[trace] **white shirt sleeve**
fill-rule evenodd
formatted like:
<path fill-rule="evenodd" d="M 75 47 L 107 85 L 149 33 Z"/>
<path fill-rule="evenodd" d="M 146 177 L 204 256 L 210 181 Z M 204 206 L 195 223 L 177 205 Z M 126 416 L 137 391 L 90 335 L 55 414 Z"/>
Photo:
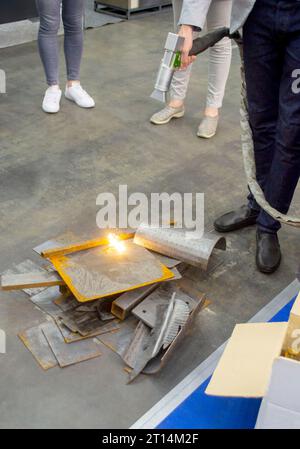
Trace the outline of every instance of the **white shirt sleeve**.
<path fill-rule="evenodd" d="M 206 19 L 208 11 L 212 2 L 213 1 L 218 1 L 220 0 L 184 0 L 181 14 L 179 22 L 179 25 L 191 25 L 198 29 L 203 29 Z"/>

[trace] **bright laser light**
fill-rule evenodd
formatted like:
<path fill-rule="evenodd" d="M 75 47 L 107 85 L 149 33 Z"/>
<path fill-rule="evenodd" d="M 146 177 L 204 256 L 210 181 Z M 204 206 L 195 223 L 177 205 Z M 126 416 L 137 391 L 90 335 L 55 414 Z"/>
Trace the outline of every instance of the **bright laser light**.
<path fill-rule="evenodd" d="M 113 248 L 120 253 L 124 253 L 126 249 L 126 247 L 125 245 L 118 236 L 111 233 L 108 236 L 109 246 Z"/>

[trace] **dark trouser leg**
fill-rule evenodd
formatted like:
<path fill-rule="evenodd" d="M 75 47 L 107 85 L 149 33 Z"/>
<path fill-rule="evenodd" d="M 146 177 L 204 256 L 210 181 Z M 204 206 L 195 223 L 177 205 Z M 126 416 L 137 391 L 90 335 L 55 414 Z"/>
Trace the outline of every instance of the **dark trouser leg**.
<path fill-rule="evenodd" d="M 282 52 L 276 41 L 273 32 L 273 15 L 271 10 L 262 2 L 257 3 L 247 21 L 244 27 L 243 37 L 244 39 L 244 48 L 245 70 L 250 122 L 253 134 L 257 179 L 262 189 L 265 190 L 268 176 L 272 163 L 275 151 L 276 141 L 276 130 L 278 118 L 278 102 L 280 85 L 282 61 L 283 61 Z M 251 193 L 248 198 L 250 207 L 254 209 L 260 210 Z"/>
<path fill-rule="evenodd" d="M 293 92 L 294 73 L 300 66 L 300 3 L 293 1 L 279 2 L 275 0 L 260 0 L 256 5 L 246 24 L 244 33 L 245 51 L 246 78 L 248 93 L 250 122 L 253 132 L 255 155 L 258 181 L 263 189 L 268 203 L 283 213 L 287 213 L 299 178 L 300 166 L 300 94 Z M 268 215 L 265 211 L 261 211 L 257 221 L 258 227 L 261 231 L 273 234 L 280 230 L 280 223 Z"/>
<path fill-rule="evenodd" d="M 64 45 L 68 80 L 80 80 L 80 69 L 83 47 L 83 24 L 84 4 L 84 0 L 63 0 L 63 10 L 62 14 L 65 33 Z"/>
<path fill-rule="evenodd" d="M 280 88 L 279 111 L 275 153 L 265 189 L 265 195 L 268 202 L 279 211 L 286 214 L 288 212 L 300 175 L 300 94 L 295 83 L 295 73 L 299 77 L 298 71 L 300 67 L 300 5 L 298 8 L 298 33 L 292 33 L 287 42 L 285 53 L 282 78 Z M 261 211 L 257 222 L 260 229 L 269 232 L 275 232 L 279 229 L 280 225 L 265 212 Z"/>

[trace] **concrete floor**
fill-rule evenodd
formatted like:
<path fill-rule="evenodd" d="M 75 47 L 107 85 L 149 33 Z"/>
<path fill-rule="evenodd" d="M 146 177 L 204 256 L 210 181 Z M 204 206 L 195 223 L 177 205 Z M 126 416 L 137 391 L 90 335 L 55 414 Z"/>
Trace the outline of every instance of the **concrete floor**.
<path fill-rule="evenodd" d="M 239 90 L 238 54 L 235 50 L 219 134 L 211 141 L 202 141 L 195 136 L 205 99 L 207 56 L 200 57 L 194 68 L 185 117 L 166 126 L 154 127 L 147 120 L 160 105 L 149 99 L 166 34 L 171 27 L 170 11 L 87 32 L 81 79 L 97 101 L 97 109 L 89 111 L 82 110 L 64 100 L 61 112 L 55 116 L 46 116 L 40 108 L 44 86 L 43 75 L 35 43 L 1 50 L 1 68 L 7 72 L 7 94 L 0 97 L 0 190 L 1 202 L 0 243 L 0 272 L 27 258 L 35 258 L 32 247 L 66 230 L 95 231 L 96 195 L 105 191 L 117 193 L 119 184 L 128 184 L 130 192 L 206 192 L 206 227 L 211 228 L 214 217 L 243 202 L 246 192 L 239 137 Z M 125 385 L 126 376 L 122 369 L 123 363 L 106 348 L 102 357 L 64 369 L 55 368 L 44 373 L 17 337 L 17 333 L 44 320 L 42 313 L 34 308 L 24 293 L 0 293 L 0 327 L 7 332 L 7 355 L 0 355 L 0 428 L 8 428 L 83 428 L 128 427 L 225 340 L 230 335 L 235 322 L 245 322 L 293 280 L 299 259 L 299 231 L 286 226 L 280 233 L 284 258 L 280 270 L 271 277 L 257 273 L 254 260 L 255 244 L 255 229 L 246 230 L 228 236 L 228 251 L 223 265 L 207 276 L 192 268 L 189 273 L 211 300 L 211 305 L 200 314 L 194 328 L 175 357 L 158 376 L 141 376 L 130 386 Z M 295 199 L 295 210 L 299 211 L 299 190 Z"/>

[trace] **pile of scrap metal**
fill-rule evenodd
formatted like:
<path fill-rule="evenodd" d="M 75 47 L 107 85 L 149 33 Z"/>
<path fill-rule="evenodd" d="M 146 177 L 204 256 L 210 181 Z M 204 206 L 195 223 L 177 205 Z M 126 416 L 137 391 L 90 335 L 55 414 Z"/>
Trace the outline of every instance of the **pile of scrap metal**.
<path fill-rule="evenodd" d="M 156 373 L 166 363 L 186 333 L 200 309 L 204 306 L 205 296 L 199 293 L 191 281 L 183 275 L 189 264 L 206 271 L 214 249 L 226 250 L 225 238 L 207 232 L 199 239 L 195 239 L 183 230 L 172 228 L 155 229 L 142 225 L 135 233 L 117 231 L 100 238 L 84 240 L 69 232 L 34 249 L 48 264 L 42 268 L 29 260 L 2 274 L 1 285 L 3 290 L 22 290 L 30 295 L 30 300 L 47 315 L 47 321 L 23 332 L 18 335 L 44 370 L 57 366 L 63 367 L 100 356 L 102 344 L 120 355 L 125 363 L 130 382 L 141 373 Z"/>

